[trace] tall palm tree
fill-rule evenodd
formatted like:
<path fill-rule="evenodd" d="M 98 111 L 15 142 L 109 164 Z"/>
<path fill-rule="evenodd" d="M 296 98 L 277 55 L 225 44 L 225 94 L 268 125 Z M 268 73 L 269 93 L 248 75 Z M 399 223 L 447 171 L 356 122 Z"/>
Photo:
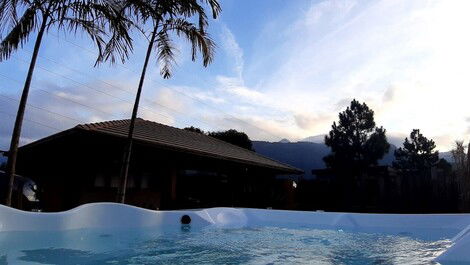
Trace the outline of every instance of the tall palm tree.
<path fill-rule="evenodd" d="M 0 0 L 0 62 L 9 59 L 12 53 L 27 42 L 31 34 L 37 32 L 35 43 L 18 109 L 8 155 L 7 168 L 7 174 L 9 182 L 5 204 L 10 206 L 16 166 L 18 148 L 24 114 L 30 87 L 37 58 L 44 34 L 53 29 L 74 33 L 84 30 L 99 49 L 99 56 L 96 63 L 108 60 L 115 62 L 117 54 L 123 60 L 127 59 L 128 54 L 132 49 L 132 41 L 127 32 L 130 25 L 122 13 L 123 9 L 118 3 L 105 0 L 56 0 L 52 1 L 46 0 Z M 110 37 L 106 41 L 106 36 Z M 5 31 L 6 35 L 2 36 Z"/>
<path fill-rule="evenodd" d="M 190 42 L 192 60 L 195 61 L 198 52 L 201 52 L 204 68 L 213 61 L 215 45 L 206 30 L 208 23 L 208 19 L 203 5 L 208 4 L 211 8 L 213 19 L 217 18 L 221 8 L 217 0 L 135 0 L 129 2 L 128 8 L 130 16 L 134 17 L 138 25 L 147 26 L 151 26 L 150 31 L 146 37 L 149 41 L 146 54 L 139 82 L 129 127 L 128 135 L 123 160 L 121 172 L 121 180 L 119 188 L 117 201 L 123 203 L 125 202 L 127 183 L 133 140 L 133 135 L 142 89 L 149 60 L 153 50 L 155 49 L 157 60 L 160 64 L 161 69 L 160 73 L 163 78 L 170 78 L 172 73 L 172 67 L 175 62 L 175 48 L 172 43 L 171 34 L 186 38 Z M 195 17 L 198 19 L 197 25 L 189 21 Z"/>

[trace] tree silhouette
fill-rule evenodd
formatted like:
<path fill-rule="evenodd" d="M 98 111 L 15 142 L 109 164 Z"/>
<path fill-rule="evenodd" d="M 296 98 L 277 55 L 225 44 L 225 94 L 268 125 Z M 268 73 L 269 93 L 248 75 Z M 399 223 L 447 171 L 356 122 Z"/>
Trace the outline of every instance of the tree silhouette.
<path fill-rule="evenodd" d="M 120 6 L 111 1 L 87 0 L 57 0 L 53 1 L 35 0 L 0 0 L 0 62 L 9 59 L 13 52 L 20 48 L 26 43 L 33 32 L 37 32 L 35 43 L 19 105 L 16 117 L 10 145 L 7 166 L 7 176 L 9 180 L 7 195 L 4 203 L 10 207 L 16 163 L 18 147 L 25 110 L 30 87 L 37 58 L 43 37 L 52 29 L 72 33 L 85 32 L 100 50 L 97 62 L 109 60 L 114 61 L 116 52 L 122 60 L 126 59 L 129 51 L 132 50 L 131 39 L 127 33 L 129 22 L 122 16 Z M 108 42 L 104 39 L 107 32 L 110 36 Z"/>
<path fill-rule="evenodd" d="M 331 130 L 325 138 L 325 144 L 331 148 L 331 154 L 323 158 L 326 164 L 330 168 L 344 172 L 348 172 L 352 174 L 356 174 L 372 165 L 377 165 L 378 161 L 388 152 L 390 146 L 385 135 L 385 129 L 382 127 L 377 127 L 374 120 L 374 112 L 364 103 L 360 104 L 355 98 L 346 110 L 339 114 L 339 123 L 334 122 Z"/>
<path fill-rule="evenodd" d="M 142 90 L 149 60 L 153 50 L 155 50 L 160 67 L 160 74 L 165 78 L 171 77 L 172 72 L 172 68 L 175 62 L 175 53 L 176 49 L 171 38 L 171 34 L 186 38 L 191 46 L 191 56 L 193 61 L 196 59 L 198 51 L 202 55 L 203 65 L 206 66 L 212 62 L 214 54 L 215 45 L 206 30 L 208 23 L 208 19 L 202 4 L 208 4 L 212 11 L 213 18 L 216 18 L 221 10 L 218 0 L 134 0 L 128 2 L 126 9 L 128 14 L 133 17 L 140 30 L 145 33 L 144 26 L 150 26 L 149 34 L 145 36 L 149 42 L 139 82 L 132 114 L 130 121 L 127 141 L 124 153 L 120 184 L 118 192 L 118 202 L 124 203 L 133 141 L 133 134 Z M 197 20 L 197 25 L 191 22 Z"/>
<path fill-rule="evenodd" d="M 185 130 L 201 134 L 205 134 L 205 132 L 199 128 L 191 126 L 189 127 L 185 127 L 184 130 Z"/>
<path fill-rule="evenodd" d="M 398 148 L 395 152 L 395 160 L 393 163 L 393 167 L 403 172 L 423 172 L 433 166 L 437 163 L 439 159 L 439 155 L 438 151 L 435 151 L 436 145 L 432 139 L 428 139 L 420 133 L 420 129 L 414 129 L 410 134 L 410 139 L 406 138 L 403 144 L 403 147 Z"/>
<path fill-rule="evenodd" d="M 452 156 L 455 168 L 455 170 L 457 174 L 461 178 L 467 174 L 468 163 L 467 156 L 465 148 L 464 143 L 463 141 L 455 141 L 455 146 L 451 151 Z"/>
<path fill-rule="evenodd" d="M 252 146 L 252 142 L 249 138 L 248 135 L 243 132 L 240 132 L 236 130 L 232 129 L 225 131 L 213 132 L 209 132 L 208 135 L 210 136 L 218 139 L 232 144 L 249 150 L 253 150 Z"/>

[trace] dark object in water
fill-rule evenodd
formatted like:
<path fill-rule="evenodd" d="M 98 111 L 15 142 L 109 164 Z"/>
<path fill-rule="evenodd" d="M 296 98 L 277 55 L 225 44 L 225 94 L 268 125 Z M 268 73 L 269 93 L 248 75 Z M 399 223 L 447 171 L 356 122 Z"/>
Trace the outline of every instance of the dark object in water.
<path fill-rule="evenodd" d="M 191 219 L 190 216 L 186 215 L 183 215 L 181 218 L 181 224 L 186 225 L 191 223 Z"/>

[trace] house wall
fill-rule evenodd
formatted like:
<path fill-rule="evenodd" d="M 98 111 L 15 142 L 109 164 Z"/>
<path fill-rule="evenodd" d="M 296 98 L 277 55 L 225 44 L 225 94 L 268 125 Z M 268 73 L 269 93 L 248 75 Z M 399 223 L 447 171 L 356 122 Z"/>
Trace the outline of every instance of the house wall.
<path fill-rule="evenodd" d="M 153 146 L 135 142 L 132 155 L 125 203 L 149 209 L 174 209 L 224 206 L 253 207 L 264 208 L 282 204 L 275 202 L 276 198 L 273 194 L 274 179 L 276 172 L 262 168 L 162 149 Z M 94 202 L 116 202 L 124 143 L 124 139 L 102 134 L 95 134 L 84 131 L 80 131 L 40 144 L 19 150 L 18 173 L 35 180 L 41 189 L 41 199 L 44 211 L 60 211 L 70 209 L 82 204 Z"/>

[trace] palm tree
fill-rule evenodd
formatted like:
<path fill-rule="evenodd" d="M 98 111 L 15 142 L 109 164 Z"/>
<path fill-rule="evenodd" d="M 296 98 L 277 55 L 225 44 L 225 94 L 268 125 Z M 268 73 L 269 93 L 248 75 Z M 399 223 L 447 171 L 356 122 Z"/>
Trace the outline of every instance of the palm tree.
<path fill-rule="evenodd" d="M 117 202 L 125 203 L 125 198 L 130 160 L 133 141 L 133 135 L 142 89 L 149 60 L 154 48 L 156 52 L 157 60 L 160 64 L 161 69 L 160 73 L 163 78 L 170 78 L 172 73 L 172 67 L 175 62 L 175 47 L 173 46 L 170 34 L 174 33 L 187 39 L 191 46 L 192 59 L 194 62 L 199 51 L 202 55 L 204 68 L 213 61 L 215 45 L 206 30 L 208 23 L 208 19 L 203 6 L 204 4 L 208 4 L 211 8 L 213 19 L 217 18 L 221 8 L 217 0 L 135 0 L 129 2 L 128 8 L 130 16 L 134 17 L 138 25 L 151 25 L 150 32 L 146 37 L 149 41 L 137 91 L 134 105 L 130 121 L 128 135 L 123 160 L 121 172 L 121 180 L 119 188 Z M 192 17 L 197 17 L 198 21 L 197 25 L 189 21 Z"/>
<path fill-rule="evenodd" d="M 19 105 L 12 135 L 8 157 L 7 168 L 7 174 L 9 182 L 6 200 L 6 205 L 10 206 L 15 172 L 18 148 L 24 114 L 31 82 L 38 54 L 44 34 L 53 28 L 67 32 L 74 33 L 84 30 L 99 49 L 99 56 L 95 65 L 100 62 L 108 60 L 115 62 L 117 53 L 123 62 L 132 50 L 132 40 L 127 33 L 130 23 L 122 14 L 123 9 L 118 4 L 104 0 L 56 0 L 52 1 L 44 0 L 0 0 L 0 58 L 0 62 L 9 59 L 13 52 L 26 43 L 32 33 L 37 32 L 35 43 Z M 109 34 L 109 41 L 103 39 Z M 1 35 L 4 31 L 8 32 L 5 36 Z"/>

